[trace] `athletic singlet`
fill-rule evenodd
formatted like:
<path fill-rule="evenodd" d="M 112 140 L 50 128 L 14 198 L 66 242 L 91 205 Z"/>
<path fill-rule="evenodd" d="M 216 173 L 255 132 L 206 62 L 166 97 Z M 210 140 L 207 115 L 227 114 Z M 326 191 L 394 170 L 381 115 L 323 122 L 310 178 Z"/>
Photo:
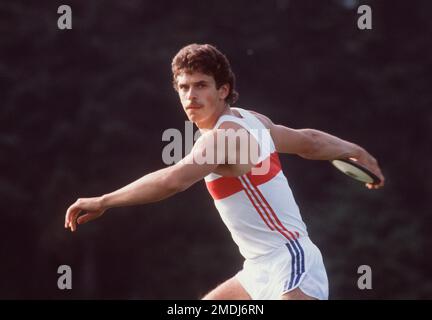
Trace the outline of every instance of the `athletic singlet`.
<path fill-rule="evenodd" d="M 270 165 L 267 174 L 255 174 L 251 171 L 246 174 L 236 177 L 227 177 L 212 173 L 204 178 L 208 190 L 223 221 L 229 230 L 243 257 L 247 259 L 252 259 L 265 255 L 282 246 L 289 241 L 307 235 L 307 231 L 287 180 L 281 168 L 281 164 L 272 139 L 268 130 L 260 120 L 248 111 L 240 108 L 232 108 L 240 114 L 242 118 L 229 115 L 222 115 L 218 120 L 214 128 L 218 128 L 224 122 L 228 121 L 237 123 L 244 128 L 255 138 L 258 143 L 260 151 L 259 163 L 256 167 L 263 165 L 262 161 L 269 161 Z"/>

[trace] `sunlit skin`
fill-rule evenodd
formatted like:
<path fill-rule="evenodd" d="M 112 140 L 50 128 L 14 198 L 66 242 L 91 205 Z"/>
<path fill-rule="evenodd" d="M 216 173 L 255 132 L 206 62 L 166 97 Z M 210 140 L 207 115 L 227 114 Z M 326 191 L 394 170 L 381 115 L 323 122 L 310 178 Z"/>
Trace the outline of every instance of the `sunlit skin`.
<path fill-rule="evenodd" d="M 229 84 L 225 84 L 217 88 L 216 83 L 213 76 L 198 72 L 190 73 L 182 72 L 176 77 L 177 83 L 177 88 L 181 103 L 186 114 L 189 120 L 197 125 L 197 126 L 201 131 L 205 132 L 212 129 L 219 117 L 223 114 L 232 114 L 230 109 L 225 100 L 229 93 Z"/>

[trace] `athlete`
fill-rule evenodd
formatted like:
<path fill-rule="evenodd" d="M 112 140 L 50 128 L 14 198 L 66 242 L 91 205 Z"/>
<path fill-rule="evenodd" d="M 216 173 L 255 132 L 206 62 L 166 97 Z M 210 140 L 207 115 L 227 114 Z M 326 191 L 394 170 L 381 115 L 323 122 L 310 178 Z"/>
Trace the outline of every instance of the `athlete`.
<path fill-rule="evenodd" d="M 311 241 L 287 180 L 281 168 L 278 153 L 296 154 L 306 159 L 317 160 L 327 160 L 351 158 L 367 168 L 382 180 L 377 184 L 365 184 L 368 189 L 383 188 L 385 179 L 375 158 L 362 147 L 318 130 L 310 129 L 294 129 L 274 123 L 266 116 L 251 110 L 232 107 L 238 97 L 235 87 L 235 77 L 226 56 L 210 44 L 191 44 L 181 49 L 172 60 L 173 83 L 188 119 L 196 125 L 202 134 L 193 147 L 190 153 L 173 165 L 148 174 L 118 190 L 98 197 L 79 199 L 66 210 L 65 227 L 75 231 L 79 225 L 100 217 L 110 208 L 143 204 L 159 201 L 185 190 L 198 181 L 204 180 L 223 221 L 229 230 L 244 259 L 243 269 L 205 295 L 202 299 L 328 299 L 328 281 L 322 256 L 317 246 Z M 238 133 L 246 133 L 247 140 L 240 139 Z M 229 140 L 233 135 L 237 143 L 233 145 Z M 248 146 L 245 150 L 240 143 L 245 141 Z M 251 150 L 258 150 L 255 158 Z"/>

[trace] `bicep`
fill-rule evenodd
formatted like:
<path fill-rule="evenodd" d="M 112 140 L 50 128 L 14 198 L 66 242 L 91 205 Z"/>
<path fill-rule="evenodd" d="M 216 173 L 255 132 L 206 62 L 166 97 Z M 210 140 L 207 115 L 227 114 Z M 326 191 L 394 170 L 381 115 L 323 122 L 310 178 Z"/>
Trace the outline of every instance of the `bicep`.
<path fill-rule="evenodd" d="M 264 115 L 250 110 L 264 125 L 270 132 L 272 138 L 275 145 L 276 151 L 280 153 L 285 153 L 296 154 L 302 156 L 307 155 L 311 153 L 315 147 L 314 139 L 312 137 L 309 132 L 309 129 L 294 129 L 281 125 L 274 124 L 271 119 Z"/>

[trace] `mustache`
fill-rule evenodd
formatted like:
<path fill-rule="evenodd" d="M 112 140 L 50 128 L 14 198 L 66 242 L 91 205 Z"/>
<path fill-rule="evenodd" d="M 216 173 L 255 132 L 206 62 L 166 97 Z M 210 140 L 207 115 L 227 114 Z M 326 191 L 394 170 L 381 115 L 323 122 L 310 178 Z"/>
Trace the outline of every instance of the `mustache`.
<path fill-rule="evenodd" d="M 186 109 L 194 108 L 198 108 L 203 107 L 203 105 L 199 103 L 198 103 L 193 102 L 189 104 L 186 106 Z"/>

